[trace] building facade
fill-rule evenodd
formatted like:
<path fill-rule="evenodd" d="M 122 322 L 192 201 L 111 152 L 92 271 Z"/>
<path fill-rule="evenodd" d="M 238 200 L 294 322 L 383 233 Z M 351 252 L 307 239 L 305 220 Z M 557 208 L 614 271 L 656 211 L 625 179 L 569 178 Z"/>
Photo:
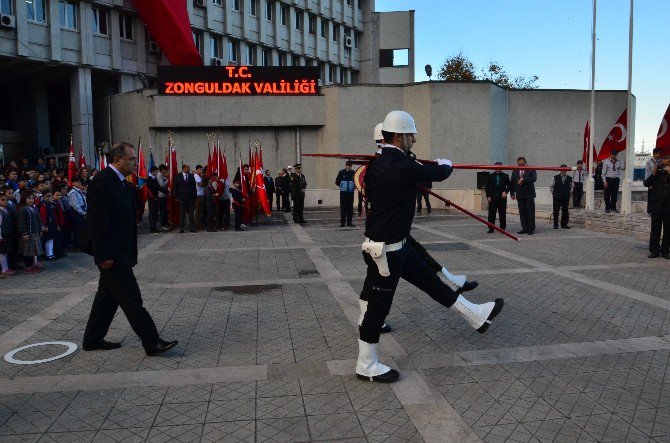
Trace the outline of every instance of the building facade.
<path fill-rule="evenodd" d="M 90 157 L 96 144 L 112 142 L 111 134 L 95 123 L 111 116 L 98 105 L 103 97 L 154 86 L 158 65 L 169 64 L 129 0 L 84 1 L 62 0 L 0 0 L 0 100 L 5 104 L 0 111 L 0 141 L 5 157 L 30 156 L 67 152 L 70 134 Z M 186 0 L 194 41 L 205 65 L 320 66 L 321 84 L 392 83 L 409 83 L 414 79 L 413 11 L 375 14 L 375 0 Z"/>

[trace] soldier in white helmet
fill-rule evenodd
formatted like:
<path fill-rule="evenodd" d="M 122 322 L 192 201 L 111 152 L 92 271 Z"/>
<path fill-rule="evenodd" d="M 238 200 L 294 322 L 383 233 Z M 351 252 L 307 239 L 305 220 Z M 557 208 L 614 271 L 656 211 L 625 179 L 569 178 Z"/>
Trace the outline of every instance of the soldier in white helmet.
<path fill-rule="evenodd" d="M 491 321 L 503 307 L 503 299 L 483 304 L 473 304 L 444 283 L 419 254 L 407 244 L 413 218 L 417 183 L 428 181 L 443 181 L 452 173 L 450 160 L 437 159 L 437 165 L 422 165 L 409 155 L 417 133 L 413 117 L 404 111 L 392 111 L 385 118 L 382 129 L 384 141 L 380 154 L 368 167 L 365 177 L 365 190 L 371 209 L 366 221 L 365 232 L 366 238 L 362 246 L 364 259 L 368 267 L 364 287 L 367 302 L 359 329 L 359 354 L 356 367 L 357 378 L 378 382 L 393 382 L 399 378 L 398 371 L 380 363 L 377 357 L 377 346 L 382 327 L 391 307 L 395 290 L 401 277 L 416 286 L 442 305 L 456 308 L 480 334 L 486 331 Z"/>

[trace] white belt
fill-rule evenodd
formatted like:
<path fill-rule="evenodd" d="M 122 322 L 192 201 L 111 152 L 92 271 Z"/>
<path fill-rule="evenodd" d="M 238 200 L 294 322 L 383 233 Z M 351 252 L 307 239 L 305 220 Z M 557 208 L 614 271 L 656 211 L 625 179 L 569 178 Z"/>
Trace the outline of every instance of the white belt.
<path fill-rule="evenodd" d="M 385 251 L 388 252 L 394 252 L 400 250 L 405 245 L 407 241 L 406 239 L 402 239 L 401 241 L 391 244 L 386 244 L 385 247 Z M 365 240 L 367 242 L 371 241 L 370 239 L 366 237 Z"/>

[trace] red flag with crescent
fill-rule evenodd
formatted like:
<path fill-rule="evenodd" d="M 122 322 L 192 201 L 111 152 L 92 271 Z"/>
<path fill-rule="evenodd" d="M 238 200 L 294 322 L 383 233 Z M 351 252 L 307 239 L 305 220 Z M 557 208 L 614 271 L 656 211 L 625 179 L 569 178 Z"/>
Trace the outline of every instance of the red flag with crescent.
<path fill-rule="evenodd" d="M 271 211 L 263 177 L 263 173 L 262 169 L 260 165 L 260 161 L 257 151 L 255 154 L 254 163 L 256 166 L 255 174 L 256 180 L 255 178 L 256 191 L 255 195 L 257 200 L 266 216 L 271 216 Z"/>
<path fill-rule="evenodd" d="M 71 141 L 70 146 L 68 162 L 68 186 L 71 187 L 72 185 L 72 180 L 76 177 L 77 173 L 77 164 L 75 158 L 73 141 L 71 136 Z"/>
<path fill-rule="evenodd" d="M 620 152 L 626 150 L 626 142 L 628 133 L 627 128 L 627 110 L 624 110 L 623 112 L 609 132 L 603 143 L 597 158 L 598 162 L 608 158 L 613 150 Z"/>
<path fill-rule="evenodd" d="M 663 149 L 663 155 L 670 154 L 670 131 L 668 131 L 668 126 L 670 122 L 670 104 L 668 107 L 662 120 L 657 134 L 656 144 L 656 148 Z"/>
<path fill-rule="evenodd" d="M 587 170 L 590 170 L 588 155 L 588 146 L 592 144 L 593 154 L 592 158 L 594 162 L 597 158 L 597 153 L 595 148 L 595 144 L 590 143 L 590 126 L 587 120 L 584 132 L 583 145 L 583 151 L 582 160 L 585 165 L 587 165 Z"/>
<path fill-rule="evenodd" d="M 228 174 L 227 165 L 225 154 L 220 148 L 220 144 L 219 143 L 218 156 L 218 167 L 219 177 L 224 180 L 228 178 Z"/>

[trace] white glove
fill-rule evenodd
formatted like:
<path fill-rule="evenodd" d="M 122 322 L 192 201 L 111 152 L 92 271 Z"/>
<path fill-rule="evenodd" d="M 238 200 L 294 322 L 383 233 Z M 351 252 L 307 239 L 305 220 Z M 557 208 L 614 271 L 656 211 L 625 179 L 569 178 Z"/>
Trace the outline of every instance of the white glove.
<path fill-rule="evenodd" d="M 443 166 L 441 165 L 446 165 L 450 167 L 452 167 L 452 163 L 450 160 L 446 159 L 435 159 L 438 165 Z"/>

